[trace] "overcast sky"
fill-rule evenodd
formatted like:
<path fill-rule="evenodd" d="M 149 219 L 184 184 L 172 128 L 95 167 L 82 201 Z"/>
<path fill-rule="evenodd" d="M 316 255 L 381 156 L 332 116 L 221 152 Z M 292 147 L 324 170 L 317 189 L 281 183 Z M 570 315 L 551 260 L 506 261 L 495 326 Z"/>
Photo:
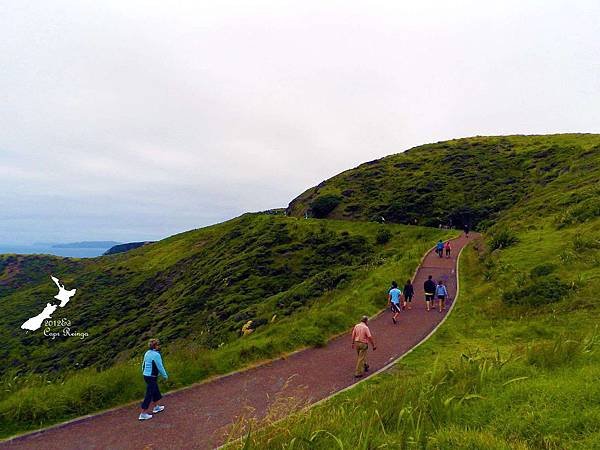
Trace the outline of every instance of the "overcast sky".
<path fill-rule="evenodd" d="M 284 206 L 308 187 L 360 163 L 425 143 L 458 137 L 521 133 L 600 132 L 600 3 L 596 1 L 347 1 L 165 1 L 0 0 L 0 243 L 110 239 L 121 241 L 156 239 L 230 218 L 245 212 Z"/>

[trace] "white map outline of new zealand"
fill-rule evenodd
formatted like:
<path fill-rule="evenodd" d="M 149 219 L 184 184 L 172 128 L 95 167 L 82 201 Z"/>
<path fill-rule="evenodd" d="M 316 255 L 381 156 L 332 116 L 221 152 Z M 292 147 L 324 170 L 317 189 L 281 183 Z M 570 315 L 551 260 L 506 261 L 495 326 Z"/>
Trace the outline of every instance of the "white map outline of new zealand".
<path fill-rule="evenodd" d="M 27 330 L 34 331 L 40 328 L 44 320 L 49 319 L 58 307 L 64 307 L 69 301 L 71 297 L 75 295 L 77 289 L 66 290 L 64 286 L 59 283 L 59 279 L 53 276 L 50 277 L 57 286 L 59 290 L 58 294 L 53 297 L 61 302 L 59 305 L 54 305 L 48 302 L 42 312 L 36 316 L 29 319 L 21 325 L 21 328 Z"/>

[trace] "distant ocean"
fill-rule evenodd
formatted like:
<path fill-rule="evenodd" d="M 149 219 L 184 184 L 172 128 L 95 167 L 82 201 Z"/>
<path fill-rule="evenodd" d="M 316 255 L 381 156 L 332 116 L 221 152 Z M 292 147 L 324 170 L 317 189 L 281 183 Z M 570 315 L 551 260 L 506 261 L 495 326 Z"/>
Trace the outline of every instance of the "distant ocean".
<path fill-rule="evenodd" d="M 86 258 L 100 256 L 111 247 L 91 248 L 64 248 L 54 247 L 50 245 L 39 244 L 31 245 L 22 245 L 0 244 L 0 254 L 12 253 L 21 254 L 47 254 L 65 257 Z"/>

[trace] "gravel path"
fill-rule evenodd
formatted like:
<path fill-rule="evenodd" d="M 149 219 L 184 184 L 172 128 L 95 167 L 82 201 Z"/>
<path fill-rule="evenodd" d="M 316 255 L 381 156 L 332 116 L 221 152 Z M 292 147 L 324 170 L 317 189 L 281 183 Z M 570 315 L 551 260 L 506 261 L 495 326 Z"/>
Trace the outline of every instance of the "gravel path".
<path fill-rule="evenodd" d="M 353 374 L 356 356 L 350 345 L 350 337 L 348 333 L 330 341 L 325 348 L 307 349 L 251 369 L 220 378 L 166 395 L 161 403 L 166 406 L 165 411 L 144 422 L 138 422 L 139 404 L 130 405 L 92 416 L 82 418 L 41 431 L 0 442 L 0 449 L 45 449 L 49 450 L 88 449 L 207 449 L 216 447 L 224 442 L 228 426 L 245 413 L 259 419 L 279 408 L 285 412 L 292 410 L 292 405 L 284 405 L 283 399 L 289 399 L 294 405 L 314 403 L 356 383 Z M 451 259 L 440 258 L 432 251 L 426 255 L 413 280 L 415 292 L 412 309 L 404 311 L 397 325 L 393 325 L 389 311 L 383 313 L 368 323 L 377 342 L 377 350 L 368 353 L 372 373 L 386 366 L 418 344 L 434 330 L 448 312 L 426 312 L 422 286 L 428 275 L 446 282 L 451 300 L 456 296 L 456 258 L 460 251 L 473 237 L 467 239 L 463 236 L 453 240 L 453 255 Z M 386 286 L 382 286 L 382 302 L 385 295 Z M 405 280 L 397 280 L 400 285 Z"/>

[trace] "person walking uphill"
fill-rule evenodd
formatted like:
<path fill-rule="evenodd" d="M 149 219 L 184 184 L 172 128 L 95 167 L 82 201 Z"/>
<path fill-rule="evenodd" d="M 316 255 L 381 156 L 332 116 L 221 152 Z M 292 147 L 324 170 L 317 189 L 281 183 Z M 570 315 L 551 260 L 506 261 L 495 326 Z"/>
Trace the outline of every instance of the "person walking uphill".
<path fill-rule="evenodd" d="M 397 284 L 396 281 L 392 281 L 392 286 L 388 294 L 388 307 L 391 306 L 391 310 L 394 314 L 392 318 L 393 323 L 395 324 L 397 323 L 397 319 L 400 313 L 401 307 L 401 295 L 402 293 Z"/>
<path fill-rule="evenodd" d="M 436 285 L 434 281 L 432 279 L 432 275 L 429 275 L 427 280 L 424 283 L 424 287 L 426 306 L 426 311 L 430 311 L 431 307 L 431 303 L 433 302 L 436 289 Z"/>
<path fill-rule="evenodd" d="M 168 375 L 163 365 L 162 358 L 160 354 L 160 344 L 158 339 L 150 339 L 148 344 L 149 348 L 145 354 L 142 367 L 142 371 L 146 385 L 146 394 L 141 406 L 142 411 L 138 420 L 147 420 L 153 417 L 148 410 L 151 403 L 155 405 L 152 411 L 153 415 L 162 411 L 166 408 L 156 403 L 162 398 L 158 385 L 157 380 L 159 374 L 166 380 Z"/>
<path fill-rule="evenodd" d="M 407 280 L 406 284 L 404 286 L 404 308 L 408 307 L 409 310 L 413 308 L 411 306 L 413 295 L 414 297 L 414 288 L 411 282 L 411 280 Z"/>
<path fill-rule="evenodd" d="M 448 294 L 446 287 L 445 285 L 444 287 L 443 281 L 439 280 L 438 284 L 436 287 L 436 295 L 438 299 L 439 303 L 439 312 L 441 313 L 445 308 L 445 299 L 447 298 Z"/>
<path fill-rule="evenodd" d="M 445 254 L 447 258 L 450 258 L 451 256 L 451 245 L 450 241 L 446 241 L 444 248 L 445 248 Z"/>
<path fill-rule="evenodd" d="M 443 256 L 444 244 L 442 240 L 439 240 L 437 244 L 436 245 L 436 251 L 440 258 L 444 257 Z"/>
<path fill-rule="evenodd" d="M 357 361 L 355 373 L 355 378 L 359 378 L 363 376 L 363 372 L 368 371 L 369 367 L 367 360 L 368 343 L 371 343 L 373 351 L 376 350 L 376 346 L 368 325 L 368 316 L 363 316 L 360 322 L 353 328 L 352 335 L 352 348 L 357 350 Z"/>

